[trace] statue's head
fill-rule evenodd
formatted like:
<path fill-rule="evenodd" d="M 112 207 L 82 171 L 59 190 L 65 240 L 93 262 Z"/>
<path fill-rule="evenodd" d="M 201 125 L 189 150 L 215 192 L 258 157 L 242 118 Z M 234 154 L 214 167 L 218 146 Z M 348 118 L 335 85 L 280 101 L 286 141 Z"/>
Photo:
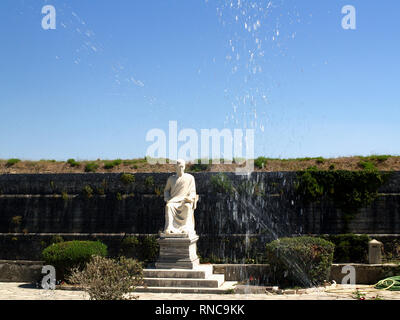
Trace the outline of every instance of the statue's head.
<path fill-rule="evenodd" d="M 181 159 L 178 159 L 176 165 L 176 171 L 178 175 L 180 175 L 184 173 L 185 167 L 185 161 Z"/>

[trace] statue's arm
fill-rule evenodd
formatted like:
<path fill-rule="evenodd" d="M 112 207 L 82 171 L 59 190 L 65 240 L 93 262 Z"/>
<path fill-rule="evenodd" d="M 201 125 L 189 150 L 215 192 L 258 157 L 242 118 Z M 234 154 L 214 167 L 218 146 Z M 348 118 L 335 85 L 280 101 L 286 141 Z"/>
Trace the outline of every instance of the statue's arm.
<path fill-rule="evenodd" d="M 186 198 L 186 202 L 190 202 L 193 203 L 195 201 L 196 197 L 196 193 L 195 182 L 194 177 L 191 177 L 192 181 L 191 181 L 189 190 Z"/>
<path fill-rule="evenodd" d="M 167 183 L 164 190 L 164 201 L 167 202 L 171 199 L 170 191 L 171 189 L 171 180 L 172 179 L 168 178 Z"/>

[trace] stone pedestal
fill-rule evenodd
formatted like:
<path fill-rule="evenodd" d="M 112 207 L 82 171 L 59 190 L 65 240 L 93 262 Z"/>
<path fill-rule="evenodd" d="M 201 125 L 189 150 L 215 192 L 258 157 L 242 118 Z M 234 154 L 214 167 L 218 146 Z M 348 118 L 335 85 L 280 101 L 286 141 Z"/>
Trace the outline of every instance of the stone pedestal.
<path fill-rule="evenodd" d="M 369 248 L 368 252 L 369 260 L 369 264 L 381 264 L 382 262 L 382 249 L 383 245 L 382 242 L 380 242 L 374 239 L 369 242 Z"/>
<path fill-rule="evenodd" d="M 193 269 L 199 265 L 199 259 L 197 255 L 196 244 L 199 238 L 197 235 L 191 235 L 191 236 L 176 234 L 172 235 L 168 235 L 161 233 L 159 239 L 157 240 L 160 246 L 160 251 L 159 258 L 155 265 L 157 269 Z"/>

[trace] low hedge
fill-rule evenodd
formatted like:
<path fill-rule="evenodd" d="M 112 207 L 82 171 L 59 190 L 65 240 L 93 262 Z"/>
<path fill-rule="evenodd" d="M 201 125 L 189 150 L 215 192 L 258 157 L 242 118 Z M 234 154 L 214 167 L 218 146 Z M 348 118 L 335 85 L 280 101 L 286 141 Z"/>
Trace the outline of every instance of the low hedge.
<path fill-rule="evenodd" d="M 266 256 L 272 268 L 273 283 L 283 287 L 294 287 L 298 286 L 305 287 L 310 287 L 322 284 L 324 280 L 329 280 L 330 270 L 333 260 L 334 244 L 321 238 L 311 237 L 303 236 L 305 237 L 284 238 L 278 239 L 266 245 Z"/>
<path fill-rule="evenodd" d="M 76 241 L 71 241 L 55 243 L 44 249 L 42 253 L 42 257 L 46 264 L 54 266 L 56 271 L 57 280 L 65 280 L 67 277 L 71 269 L 76 267 L 80 269 L 84 268 L 86 264 L 90 261 L 93 255 L 107 257 L 107 246 L 99 241 Z"/>

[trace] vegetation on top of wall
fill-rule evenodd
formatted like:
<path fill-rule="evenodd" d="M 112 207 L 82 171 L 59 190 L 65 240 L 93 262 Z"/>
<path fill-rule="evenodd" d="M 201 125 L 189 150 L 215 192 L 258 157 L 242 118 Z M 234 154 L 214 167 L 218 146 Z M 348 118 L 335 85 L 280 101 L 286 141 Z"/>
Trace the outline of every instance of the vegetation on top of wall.
<path fill-rule="evenodd" d="M 96 163 L 92 162 L 85 164 L 85 172 L 96 172 L 96 171 L 99 167 L 100 166 Z"/>
<path fill-rule="evenodd" d="M 122 160 L 120 159 L 115 159 L 117 160 L 109 161 L 105 162 L 104 164 L 104 168 L 108 170 L 110 169 L 114 169 L 112 168 L 117 167 L 122 164 Z"/>
<path fill-rule="evenodd" d="M 332 264 L 334 251 L 334 244 L 321 238 L 311 237 L 303 236 L 305 237 L 285 238 L 278 239 L 266 245 L 267 260 L 273 268 L 274 282 L 281 287 L 295 287 L 293 286 L 310 287 L 323 284 L 324 280 L 329 280 L 330 269 Z"/>
<path fill-rule="evenodd" d="M 80 163 L 76 161 L 77 160 L 70 158 L 72 159 L 68 159 L 67 162 L 71 167 L 79 167 L 80 165 Z"/>
<path fill-rule="evenodd" d="M 13 159 L 9 159 L 6 164 L 6 167 L 10 167 L 21 161 L 20 159 L 15 158 Z"/>
<path fill-rule="evenodd" d="M 333 201 L 342 211 L 345 224 L 345 231 L 347 231 L 348 223 L 360 209 L 369 205 L 378 197 L 378 190 L 386 181 L 389 176 L 389 173 L 382 173 L 375 170 L 351 171 L 337 170 L 339 171 L 325 171 L 317 170 L 314 166 L 306 170 L 298 172 L 297 175 L 296 190 L 305 203 L 310 203 L 317 202 L 327 198 Z"/>
<path fill-rule="evenodd" d="M 196 172 L 209 171 L 210 168 L 210 164 L 196 163 L 192 164 L 190 164 L 187 171 L 192 172 Z"/>
<path fill-rule="evenodd" d="M 368 160 L 364 160 L 366 161 L 361 161 L 360 160 L 359 165 L 363 170 L 372 171 L 377 170 L 377 168 L 374 163 Z"/>
<path fill-rule="evenodd" d="M 263 157 L 259 157 L 255 159 L 254 158 L 254 163 L 255 167 L 260 168 L 258 169 L 262 169 L 266 166 L 267 162 L 267 158 Z"/>
<path fill-rule="evenodd" d="M 66 161 L 44 160 L 37 161 L 13 159 L 5 160 L 0 160 L 0 173 L 10 173 L 11 167 L 13 173 L 64 173 L 69 172 L 73 173 L 82 172 L 109 172 L 112 168 L 114 172 L 169 172 L 174 171 L 174 163 L 168 159 L 152 159 L 148 157 L 147 158 L 106 160 L 84 160 L 78 162 L 71 158 Z M 286 159 L 265 157 L 261 156 L 254 159 L 254 166 L 257 171 L 269 171 L 274 172 L 281 171 L 295 171 L 304 170 L 309 167 L 315 165 L 321 170 L 333 170 L 332 167 L 338 170 L 361 170 L 375 167 L 381 171 L 400 170 L 400 156 L 382 155 L 372 155 L 368 156 L 359 156 L 332 158 L 314 157 L 292 158 Z M 236 168 L 241 167 L 246 161 L 246 159 L 236 158 L 231 159 L 207 159 L 202 161 L 198 159 L 191 163 L 187 163 L 187 172 L 205 172 L 209 171 L 226 172 L 235 172 Z"/>

